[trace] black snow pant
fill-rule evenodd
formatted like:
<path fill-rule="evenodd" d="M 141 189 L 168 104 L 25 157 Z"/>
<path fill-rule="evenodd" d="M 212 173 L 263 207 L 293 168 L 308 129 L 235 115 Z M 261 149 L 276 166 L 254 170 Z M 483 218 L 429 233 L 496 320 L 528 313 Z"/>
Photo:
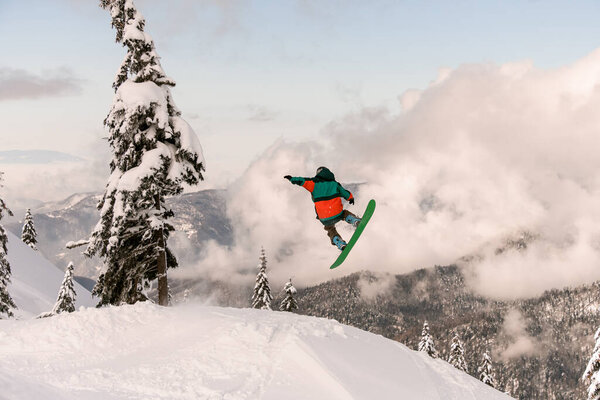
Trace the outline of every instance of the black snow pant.
<path fill-rule="evenodd" d="M 332 245 L 335 245 L 333 241 L 334 236 L 340 236 L 335 226 L 337 222 L 343 220 L 345 221 L 348 216 L 352 216 L 358 218 L 356 215 L 347 210 L 344 210 L 340 218 L 336 221 L 334 221 L 323 226 L 326 231 L 329 237 Z"/>

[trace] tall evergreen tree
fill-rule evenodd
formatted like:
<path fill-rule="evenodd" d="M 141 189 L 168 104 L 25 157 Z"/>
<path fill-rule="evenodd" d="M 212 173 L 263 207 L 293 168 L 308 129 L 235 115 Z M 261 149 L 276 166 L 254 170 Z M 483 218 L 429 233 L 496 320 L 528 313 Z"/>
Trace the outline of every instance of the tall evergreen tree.
<path fill-rule="evenodd" d="M 10 282 L 11 271 L 10 264 L 7 258 L 7 246 L 8 238 L 4 228 L 0 223 L 0 319 L 3 316 L 10 317 L 14 316 L 12 310 L 16 308 L 16 305 L 8 292 L 8 285 Z M 0 222 L 5 214 L 12 216 L 13 214 L 7 206 L 2 198 L 0 198 Z M 1 182 L 3 173 L 0 171 L 0 184 Z"/>
<path fill-rule="evenodd" d="M 270 288 L 266 272 L 267 265 L 267 261 L 265 251 L 262 247 L 258 266 L 259 272 L 258 272 L 252 298 L 252 307 L 254 308 L 271 310 L 271 305 L 272 297 Z"/>
<path fill-rule="evenodd" d="M 75 307 L 76 293 L 74 288 L 73 279 L 74 266 L 72 262 L 70 262 L 67 267 L 59 292 L 57 299 L 52 311 L 52 314 L 57 314 L 65 312 L 75 312 Z"/>
<path fill-rule="evenodd" d="M 495 379 L 493 373 L 492 363 L 491 358 L 488 352 L 486 351 L 483 356 L 483 360 L 481 365 L 478 369 L 479 375 L 479 380 L 488 385 L 495 388 Z"/>
<path fill-rule="evenodd" d="M 27 209 L 25 217 L 24 226 L 23 224 L 22 231 L 21 240 L 30 247 L 34 250 L 37 250 L 36 243 L 37 245 L 37 233 L 34 226 L 33 217 L 31 213 L 30 209 Z"/>
<path fill-rule="evenodd" d="M 284 291 L 286 293 L 286 297 L 282 301 L 280 304 L 280 311 L 286 311 L 291 312 L 294 310 L 298 309 L 297 301 L 295 300 L 294 295 L 298 292 L 293 285 L 292 285 L 291 279 L 285 284 Z"/>
<path fill-rule="evenodd" d="M 430 334 L 428 322 L 426 320 L 423 325 L 421 339 L 418 346 L 418 351 L 426 352 L 430 356 L 434 358 L 438 356 L 437 350 L 435 348 L 434 341 Z"/>
<path fill-rule="evenodd" d="M 177 267 L 177 261 L 167 246 L 168 235 L 175 228 L 167 222 L 173 215 L 172 210 L 166 207 L 165 197 L 181 194 L 184 184 L 195 185 L 203 180 L 204 162 L 201 147 L 192 128 L 182 117 L 171 96 L 170 88 L 176 84 L 163 71 L 152 39 L 145 31 L 145 21 L 131 0 L 100 0 L 100 6 L 110 11 L 113 26 L 116 30 L 116 40 L 128 50 L 112 85 L 116 92 L 112 107 L 104 122 L 108 132 L 108 139 L 113 155 L 110 165 L 111 175 L 98 206 L 101 216 L 91 235 L 85 254 L 89 256 L 97 255 L 104 259 L 103 271 L 94 289 L 94 294 L 100 297 L 100 304 L 134 303 L 146 299 L 143 281 L 158 279 L 158 300 L 161 305 L 168 305 L 167 268 Z"/>
<path fill-rule="evenodd" d="M 455 331 L 451 344 L 450 349 L 450 353 L 449 357 L 448 362 L 456 368 L 464 372 L 468 372 L 468 368 L 465 360 L 464 353 L 464 349 L 461 341 L 457 333 Z"/>
<path fill-rule="evenodd" d="M 586 369 L 582 377 L 583 382 L 589 381 L 590 383 L 588 389 L 588 400 L 600 400 L 600 327 L 596 332 L 594 337 L 595 341 L 595 347 L 592 355 L 589 361 Z"/>

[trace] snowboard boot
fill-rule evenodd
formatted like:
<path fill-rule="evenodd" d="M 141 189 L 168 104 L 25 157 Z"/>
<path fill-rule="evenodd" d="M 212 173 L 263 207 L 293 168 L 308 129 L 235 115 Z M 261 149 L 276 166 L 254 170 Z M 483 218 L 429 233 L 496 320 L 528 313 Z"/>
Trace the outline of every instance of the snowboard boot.
<path fill-rule="evenodd" d="M 350 215 L 346 216 L 345 221 L 346 222 L 349 224 L 350 224 L 355 228 L 357 228 L 361 221 L 361 219 L 353 215 Z"/>
<path fill-rule="evenodd" d="M 340 236 L 335 236 L 332 241 L 335 246 L 337 246 L 340 251 L 343 251 L 347 244 Z"/>

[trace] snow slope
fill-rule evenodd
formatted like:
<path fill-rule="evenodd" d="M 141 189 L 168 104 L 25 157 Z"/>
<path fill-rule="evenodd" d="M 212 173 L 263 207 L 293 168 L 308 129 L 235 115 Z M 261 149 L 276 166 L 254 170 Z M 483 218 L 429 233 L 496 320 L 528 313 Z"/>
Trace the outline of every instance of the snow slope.
<path fill-rule="evenodd" d="M 34 317 L 43 312 L 51 311 L 54 305 L 65 273 L 48 261 L 38 252 L 31 249 L 12 233 L 8 232 L 8 259 L 10 263 L 12 272 L 11 283 L 8 288 L 10 294 L 19 309 L 14 311 L 16 317 L 25 318 Z M 97 302 L 92 299 L 91 293 L 76 282 L 74 282 L 74 287 L 77 294 L 76 299 L 76 307 L 83 306 L 94 306 Z"/>
<path fill-rule="evenodd" d="M 213 399 L 425 399 L 506 399 L 510 398 L 440 360 L 433 360 L 394 341 L 329 320 L 286 313 L 248 309 L 230 309 L 188 304 L 165 308 L 148 303 L 139 303 L 133 306 L 82 309 L 77 312 L 40 320 L 0 320 L 0 399 L 15 399 Z"/>

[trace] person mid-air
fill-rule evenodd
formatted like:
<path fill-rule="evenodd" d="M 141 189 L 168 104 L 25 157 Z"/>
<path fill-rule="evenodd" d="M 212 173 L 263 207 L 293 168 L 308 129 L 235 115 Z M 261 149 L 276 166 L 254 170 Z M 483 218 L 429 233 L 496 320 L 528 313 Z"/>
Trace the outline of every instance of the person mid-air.
<path fill-rule="evenodd" d="M 342 187 L 335 179 L 334 175 L 327 167 L 319 167 L 314 178 L 294 177 L 287 175 L 283 177 L 292 183 L 303 187 L 310 192 L 315 206 L 317 217 L 323 225 L 333 245 L 337 246 L 338 249 L 343 250 L 347 244 L 339 234 L 335 226 L 337 222 L 343 220 L 356 228 L 362 220 L 349 211 L 344 209 L 341 200 L 343 198 L 353 205 L 354 203 L 354 198 L 351 192 Z"/>

